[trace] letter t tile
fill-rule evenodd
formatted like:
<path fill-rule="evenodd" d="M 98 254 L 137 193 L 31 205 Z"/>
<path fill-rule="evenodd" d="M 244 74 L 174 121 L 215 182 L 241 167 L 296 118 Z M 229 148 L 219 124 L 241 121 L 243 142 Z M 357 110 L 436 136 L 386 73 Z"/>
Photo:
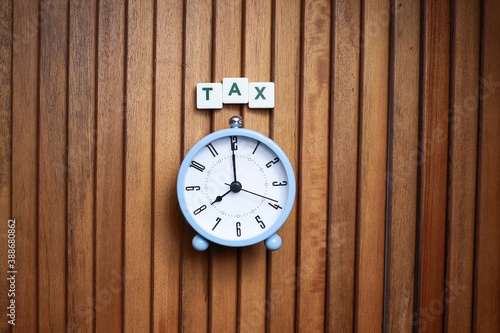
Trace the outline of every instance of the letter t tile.
<path fill-rule="evenodd" d="M 197 93 L 196 92 L 197 100 L 197 109 L 222 109 L 222 83 L 198 83 L 196 87 Z"/>

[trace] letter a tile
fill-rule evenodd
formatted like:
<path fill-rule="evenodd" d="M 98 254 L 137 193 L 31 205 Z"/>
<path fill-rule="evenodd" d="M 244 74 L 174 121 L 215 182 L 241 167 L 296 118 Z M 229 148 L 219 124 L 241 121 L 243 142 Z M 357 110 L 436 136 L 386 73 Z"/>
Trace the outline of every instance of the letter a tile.
<path fill-rule="evenodd" d="M 248 103 L 248 78 L 223 78 L 223 104 L 243 104 Z"/>

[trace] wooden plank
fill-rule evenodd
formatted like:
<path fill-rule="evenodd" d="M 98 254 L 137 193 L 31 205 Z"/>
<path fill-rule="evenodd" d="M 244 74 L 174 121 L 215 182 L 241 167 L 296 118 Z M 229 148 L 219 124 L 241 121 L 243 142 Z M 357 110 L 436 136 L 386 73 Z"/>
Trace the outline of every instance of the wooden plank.
<path fill-rule="evenodd" d="M 94 326 L 93 316 L 88 316 L 86 311 L 81 311 L 88 299 L 92 299 L 94 295 L 94 227 L 95 143 L 95 47 L 96 1 L 77 1 L 70 3 L 69 32 L 68 115 L 68 195 L 67 276 L 68 309 L 67 330 L 72 331 L 78 330 L 91 331 Z"/>
<path fill-rule="evenodd" d="M 241 66 L 243 47 L 242 15 L 243 9 L 242 0 L 236 1 L 224 0 L 222 1 L 217 1 L 214 10 L 214 49 L 212 63 L 213 69 L 212 78 L 212 82 L 221 82 L 224 77 L 241 77 L 243 73 Z M 236 104 L 226 104 L 222 109 L 213 113 L 213 131 L 226 128 L 229 128 L 229 117 L 236 114 L 241 114 L 241 106 Z"/>
<path fill-rule="evenodd" d="M 182 114 L 182 78 L 183 70 L 181 65 L 183 60 L 183 3 L 178 1 L 157 2 L 155 22 L 156 27 L 155 34 L 156 38 L 155 55 L 156 62 L 155 75 L 154 143 L 155 149 L 153 153 L 154 164 L 153 179 L 154 198 L 153 255 L 153 327 L 155 332 L 174 331 L 179 331 L 180 256 L 181 240 L 179 236 L 181 232 L 180 215 L 176 193 L 176 180 L 179 166 L 181 162 Z"/>
<path fill-rule="evenodd" d="M 212 3 L 192 0 L 185 3 L 184 63 L 184 89 L 182 153 L 183 158 L 195 143 L 210 132 L 210 112 L 206 110 L 196 110 L 195 89 L 197 82 L 211 82 L 212 55 Z M 208 308 L 209 288 L 209 263 L 208 251 L 201 253 L 193 249 L 191 242 L 195 234 L 194 230 L 182 219 L 182 232 L 181 303 L 181 328 L 183 332 L 207 332 L 209 320 Z"/>
<path fill-rule="evenodd" d="M 125 35 L 125 3 L 121 0 L 100 2 L 98 10 L 97 71 L 97 132 L 95 194 L 96 199 L 95 208 L 95 293 L 94 300 L 84 308 L 90 316 L 95 316 L 95 332 L 122 332 L 122 306 L 123 285 L 125 278 L 122 271 L 123 225 L 123 188 L 124 172 L 123 167 L 124 141 L 123 137 L 124 119 L 124 95 L 125 75 L 124 71 L 125 55 L 124 47 Z"/>
<path fill-rule="evenodd" d="M 68 18 L 68 2 L 56 2 L 42 1 L 40 11 L 40 21 L 45 23 L 40 25 L 39 94 L 39 111 L 38 156 L 39 160 L 38 195 L 38 271 L 39 275 L 38 288 L 38 304 L 39 320 L 38 329 L 42 331 L 64 331 L 66 326 L 67 302 L 66 282 L 67 240 L 67 177 L 68 173 L 67 164 L 67 108 Z"/>
<path fill-rule="evenodd" d="M 23 274 L 19 274 L 16 279 L 16 287 L 23 292 L 16 294 L 16 325 L 13 332 L 37 332 L 38 315 L 37 306 L 38 302 L 37 247 L 37 183 L 38 165 L 37 161 L 38 123 L 38 63 L 39 27 L 38 22 L 39 6 L 38 1 L 24 0 L 26 1 L 13 1 L 13 41 L 12 76 L 12 217 L 16 218 L 16 260 L 23 269 Z"/>
<path fill-rule="evenodd" d="M 445 273 L 445 244 L 448 135 L 449 80 L 450 28 L 450 1 L 435 2 L 431 1 L 426 1 L 423 6 L 423 51 L 421 87 L 422 91 L 421 109 L 420 150 L 419 163 L 420 167 L 418 220 L 419 225 L 418 304 L 416 323 L 420 330 L 428 332 L 441 332 L 443 327 L 443 293 Z"/>
<path fill-rule="evenodd" d="M 299 192 L 306 195 L 298 195 L 299 213 L 298 237 L 299 246 L 298 250 L 299 286 L 297 293 L 297 331 L 324 331 L 325 326 L 326 268 L 326 243 L 328 218 L 327 214 L 328 210 L 329 125 L 330 91 L 330 51 L 331 5 L 330 1 L 307 1 L 303 4 L 302 23 L 302 74 L 300 122 L 300 157 Z"/>
<path fill-rule="evenodd" d="M 478 94 L 480 41 L 480 3 L 472 1 L 456 1 L 452 8 L 452 23 L 453 27 L 452 44 L 450 100 L 451 110 L 449 130 L 449 144 L 448 225 L 447 258 L 447 269 L 444 302 L 446 306 L 445 315 L 445 330 L 449 332 L 466 331 L 471 331 L 472 327 L 473 272 L 474 258 L 474 240 L 477 166 Z"/>
<path fill-rule="evenodd" d="M 272 79 L 275 83 L 275 108 L 272 112 L 272 134 L 273 138 L 287 154 L 294 169 L 296 180 L 298 180 L 298 173 L 299 115 L 300 105 L 299 101 L 300 69 L 301 1 L 276 1 L 274 5 L 273 28 L 273 75 Z M 267 327 L 270 332 L 294 332 L 296 318 L 295 313 L 297 282 L 297 198 L 296 195 L 296 203 L 287 220 L 278 233 L 282 239 L 282 247 L 270 255 L 268 265 L 269 283 L 267 311 L 268 317 Z"/>
<path fill-rule="evenodd" d="M 210 248 L 210 331 L 215 332 L 232 332 L 237 330 L 238 305 L 237 303 L 238 293 L 238 249 L 219 246 L 214 244 Z M 212 64 L 213 73 L 212 82 L 221 82 L 224 77 L 241 77 L 242 37 L 242 1 L 224 0 L 215 2 L 214 9 L 214 50 Z M 229 128 L 228 120 L 231 115 L 241 114 L 241 106 L 236 104 L 226 104 L 224 108 L 213 113 L 212 131 Z"/>
<path fill-rule="evenodd" d="M 500 14 L 500 5 L 498 1 L 484 0 L 482 10 L 483 26 L 480 87 L 481 91 L 480 100 L 478 164 L 477 210 L 475 281 L 474 302 L 475 306 L 473 327 L 476 332 L 491 332 L 500 331 L 500 286 L 498 282 L 500 278 L 500 235 L 499 223 L 500 219 L 500 208 L 498 204 L 500 200 L 500 156 L 498 152 L 500 148 L 500 110 L 500 69 L 498 65 L 500 61 L 500 42 L 497 35 L 500 30 L 500 22 L 498 18 Z"/>
<path fill-rule="evenodd" d="M 242 248 L 240 252 L 238 294 L 239 292 L 238 307 L 238 332 L 266 332 L 266 314 L 267 261 L 267 252 L 263 242 L 253 246 Z M 244 2 L 242 10 L 244 14 L 243 20 L 243 51 L 242 57 L 243 61 L 242 76 L 248 78 L 250 82 L 271 82 L 271 26 L 272 4 L 270 0 L 251 0 Z M 255 130 L 269 136 L 270 115 L 271 109 L 249 109 L 247 105 L 243 105 L 242 115 L 245 128 Z"/>
<path fill-rule="evenodd" d="M 391 55 L 391 67 L 389 112 L 389 151 L 388 184 L 388 211 L 387 266 L 385 327 L 388 332 L 412 332 L 413 323 L 415 258 L 415 240 L 417 217 L 417 178 L 419 97 L 420 39 L 420 3 L 415 1 L 400 1 L 392 4 Z"/>
<path fill-rule="evenodd" d="M 387 133 L 388 85 L 389 59 L 389 2 L 382 0 L 365 1 L 362 10 L 362 19 L 361 88 L 359 132 L 357 238 L 356 310 L 355 319 L 355 330 L 375 332 L 382 331 L 383 320 L 385 224 L 386 184 Z"/>
<path fill-rule="evenodd" d="M 15 260 L 16 252 L 16 248 L 15 239 L 10 232 L 15 232 L 15 222 L 9 222 L 13 219 L 12 212 L 12 133 L 11 129 L 12 119 L 12 73 L 11 69 L 12 59 L 12 14 L 13 6 L 11 1 L 3 1 L 0 5 L 0 115 L 0 154 L 0 242 L 2 246 L 0 249 L 0 258 L 4 258 L 6 270 L 2 270 L 0 274 L 0 278 L 5 289 L 0 295 L 0 306 L 6 310 L 6 315 L 0 323 L 0 331 L 8 333 L 16 322 L 15 317 L 10 317 L 10 310 L 6 307 L 12 307 L 11 300 L 16 301 L 9 283 L 3 283 L 9 279 L 12 275 L 6 271 L 15 271 L 15 262 L 10 262 L 7 260 Z M 13 269 L 9 266 L 14 264 Z M 17 273 L 13 275 L 17 278 Z"/>
<path fill-rule="evenodd" d="M 329 215 L 330 223 L 328 239 L 328 275 L 327 286 L 328 290 L 327 309 L 327 328 L 329 332 L 352 331 L 354 327 L 355 265 L 357 178 L 352 175 L 357 175 L 358 135 L 359 86 L 360 75 L 359 70 L 360 50 L 359 46 L 360 16 L 361 1 L 336 1 L 334 5 L 333 32 L 333 88 L 330 137 L 330 179 L 329 190 L 330 194 Z"/>
<path fill-rule="evenodd" d="M 138 281 L 124 281 L 124 300 L 123 327 L 125 331 L 136 331 L 145 332 L 150 330 L 151 280 L 151 248 L 152 202 L 152 154 L 153 144 L 152 140 L 153 126 L 153 85 L 154 81 L 153 64 L 153 27 L 154 1 L 150 0 L 128 1 L 127 12 L 126 93 L 125 148 L 125 203 L 124 212 L 125 216 L 124 233 L 124 271 Z"/>

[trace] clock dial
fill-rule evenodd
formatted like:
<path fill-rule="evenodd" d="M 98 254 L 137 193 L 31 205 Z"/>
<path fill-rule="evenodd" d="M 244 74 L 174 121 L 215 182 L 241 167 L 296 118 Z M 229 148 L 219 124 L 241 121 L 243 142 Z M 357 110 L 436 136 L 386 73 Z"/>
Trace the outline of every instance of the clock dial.
<path fill-rule="evenodd" d="M 264 143 L 254 138 L 241 135 L 220 137 L 203 146 L 195 153 L 190 161 L 184 179 L 183 190 L 186 202 L 186 209 L 197 226 L 203 230 L 205 235 L 213 235 L 214 238 L 237 242 L 255 238 L 269 230 L 279 219 L 284 212 L 283 208 L 288 201 L 290 179 L 280 158 L 273 150 Z"/>

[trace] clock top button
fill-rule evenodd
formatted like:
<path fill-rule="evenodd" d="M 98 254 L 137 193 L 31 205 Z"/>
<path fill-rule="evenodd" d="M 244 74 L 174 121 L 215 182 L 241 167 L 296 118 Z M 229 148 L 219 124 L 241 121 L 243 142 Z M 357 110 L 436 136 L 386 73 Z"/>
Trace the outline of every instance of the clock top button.
<path fill-rule="evenodd" d="M 234 115 L 230 117 L 229 122 L 231 128 L 241 128 L 242 126 L 242 117 L 238 115 Z"/>

